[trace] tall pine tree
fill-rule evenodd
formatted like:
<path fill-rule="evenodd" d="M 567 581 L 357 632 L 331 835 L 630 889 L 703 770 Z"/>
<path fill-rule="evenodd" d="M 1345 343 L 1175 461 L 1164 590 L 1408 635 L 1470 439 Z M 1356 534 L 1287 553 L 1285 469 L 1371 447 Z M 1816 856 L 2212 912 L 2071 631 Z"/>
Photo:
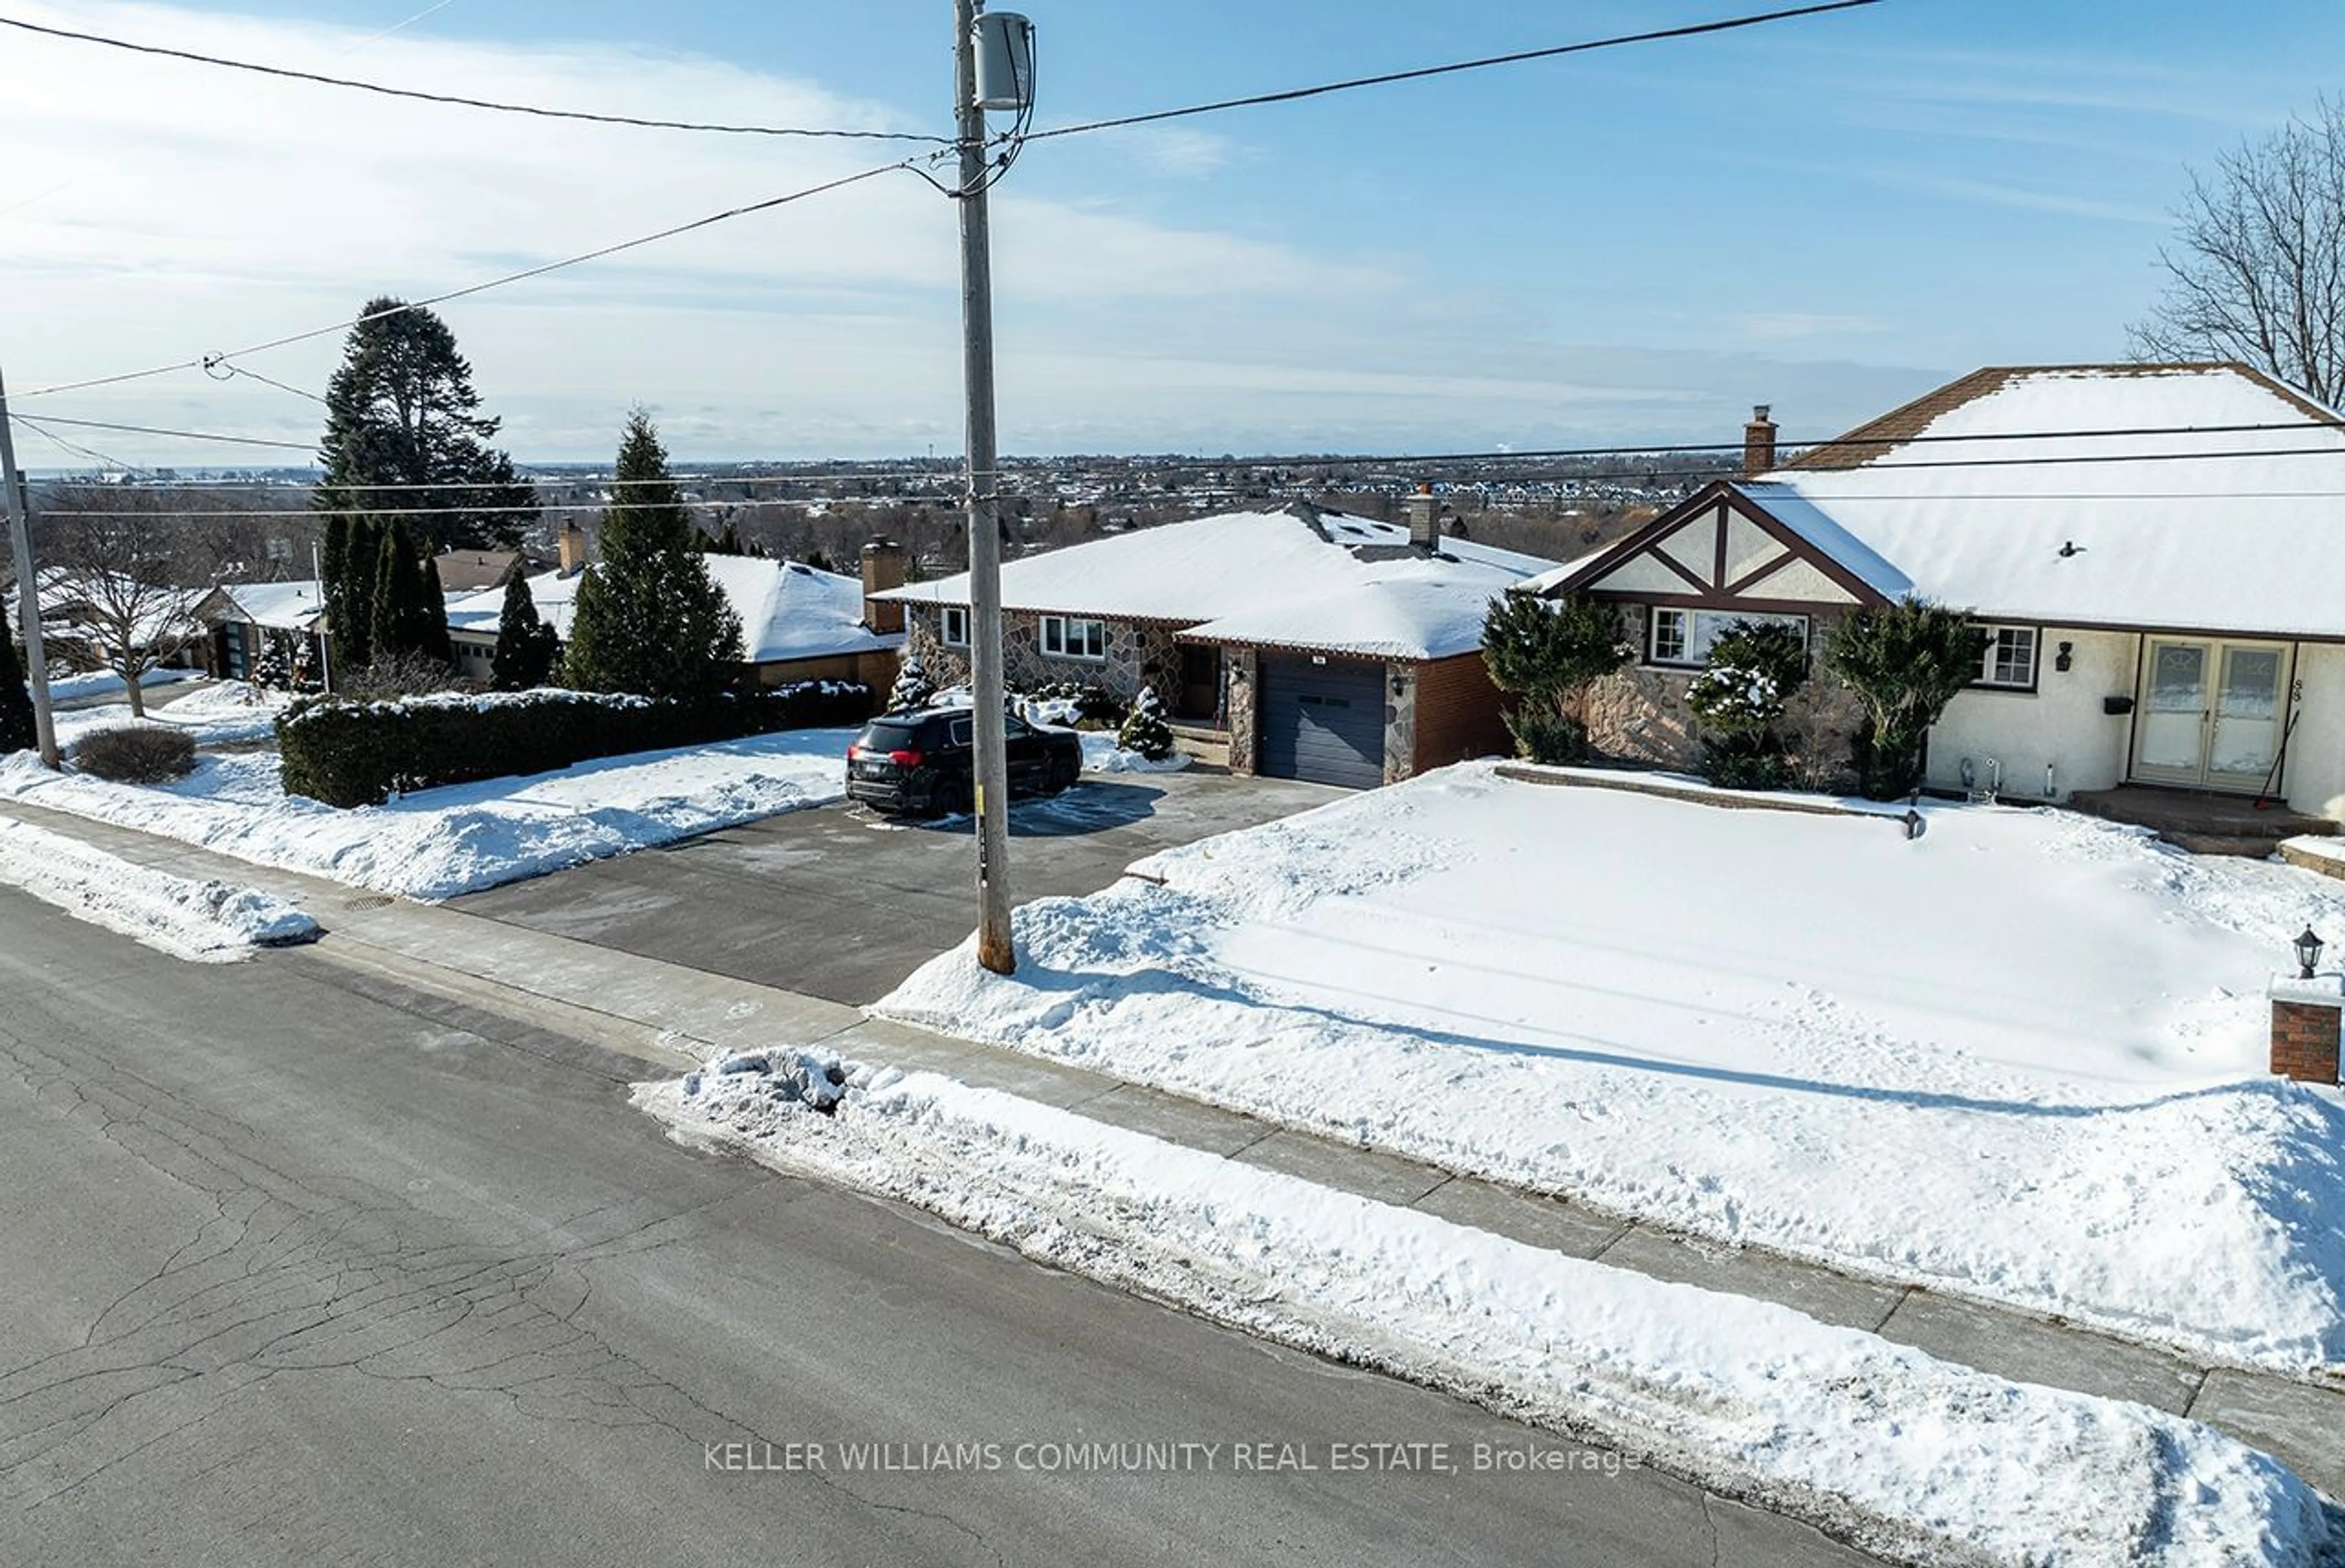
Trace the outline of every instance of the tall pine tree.
<path fill-rule="evenodd" d="M 437 568 L 436 558 L 427 558 L 423 563 L 422 591 L 427 623 L 421 652 L 428 657 L 444 665 L 453 666 L 455 658 L 447 618 L 445 591 Z"/>
<path fill-rule="evenodd" d="M 743 657 L 740 621 L 712 577 L 695 541 L 698 533 L 668 471 L 666 455 L 645 412 L 631 413 L 618 455 L 613 503 L 603 515 L 598 561 L 588 569 L 578 588 L 566 664 L 569 683 L 580 689 L 691 698 L 713 695 L 730 683 Z"/>
<path fill-rule="evenodd" d="M 373 659 L 378 662 L 406 657 L 428 656 L 431 617 L 426 603 L 423 570 L 403 520 L 395 518 L 381 537 L 373 600 L 371 635 Z"/>
<path fill-rule="evenodd" d="M 320 446 L 326 476 L 316 495 L 320 511 L 350 513 L 401 508 L 429 508 L 418 530 L 432 553 L 451 546 L 513 548 L 537 516 L 534 490 L 516 474 L 508 455 L 488 445 L 500 428 L 499 420 L 481 414 L 469 363 L 458 350 L 452 331 L 434 312 L 386 297 L 370 300 L 347 339 L 342 360 L 327 385 L 328 423 Z"/>
<path fill-rule="evenodd" d="M 11 637 L 5 629 L 0 629 L 0 754 L 34 749 L 37 744 L 37 732 L 35 711 L 22 665 Z"/>
<path fill-rule="evenodd" d="M 543 684 L 552 672 L 558 645 L 555 631 L 541 620 L 526 579 L 517 569 L 507 577 L 501 611 L 497 640 L 492 661 L 492 684 L 500 691 L 527 690 Z"/>

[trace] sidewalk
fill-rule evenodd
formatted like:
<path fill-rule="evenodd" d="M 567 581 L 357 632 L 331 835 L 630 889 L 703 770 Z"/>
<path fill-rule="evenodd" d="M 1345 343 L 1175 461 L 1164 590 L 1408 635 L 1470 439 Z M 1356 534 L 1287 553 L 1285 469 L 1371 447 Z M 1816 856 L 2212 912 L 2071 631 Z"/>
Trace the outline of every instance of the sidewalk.
<path fill-rule="evenodd" d="M 699 1065 L 712 1050 L 818 1044 L 847 1056 L 939 1073 L 1070 1109 L 1101 1121 L 1658 1279 L 1784 1303 L 1826 1322 L 1863 1329 L 1957 1363 L 2020 1381 L 2145 1403 L 2203 1421 L 2278 1458 L 2332 1498 L 2345 1499 L 2345 1391 L 2265 1373 L 2217 1367 L 2015 1310 L 1849 1276 L 1760 1249 L 1710 1247 L 1622 1217 L 1290 1130 L 1245 1116 L 1057 1063 L 866 1017 L 853 1007 L 221 856 L 180 843 L 19 803 L 7 803 L 0 813 L 77 838 L 137 865 L 262 888 L 301 905 L 327 931 L 314 952 L 329 961 L 636 1058 L 668 1075 Z"/>

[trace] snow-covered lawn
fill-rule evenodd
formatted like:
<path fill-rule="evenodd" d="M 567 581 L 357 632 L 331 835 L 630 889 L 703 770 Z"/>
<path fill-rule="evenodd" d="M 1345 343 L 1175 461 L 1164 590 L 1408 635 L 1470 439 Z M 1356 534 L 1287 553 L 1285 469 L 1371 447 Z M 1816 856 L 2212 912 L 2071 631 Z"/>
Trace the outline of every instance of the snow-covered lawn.
<path fill-rule="evenodd" d="M 2219 1360 L 2291 1371 L 2345 1362 L 2345 1098 L 2267 1077 L 2265 983 L 2304 924 L 2345 939 L 2345 885 L 2273 864 L 2185 856 L 2131 831 L 2061 812 L 1944 807 L 1911 842 L 1893 821 L 1720 809 L 1626 793 L 1512 783 L 1470 764 L 1142 861 L 1142 874 L 1090 898 L 1041 900 L 1016 912 L 1021 970 L 1006 980 L 980 970 L 968 945 L 927 965 L 875 1011 L 1081 1064 L 1340 1138 L 1589 1202 L 1728 1242 L 1761 1244 L 1860 1272 L 2050 1311 Z"/>
<path fill-rule="evenodd" d="M 844 752 L 852 731 L 825 728 L 585 763 L 560 772 L 421 791 L 377 807 L 340 810 L 283 793 L 275 753 L 203 756 L 188 780 L 157 788 L 116 784 L 75 774 L 51 774 L 23 753 L 0 764 L 0 798 L 13 798 L 168 836 L 242 859 L 312 874 L 391 894 L 433 901 L 783 812 L 843 799 Z"/>
<path fill-rule="evenodd" d="M 120 693 L 127 690 L 127 683 L 119 675 L 107 671 L 55 678 L 48 683 L 50 700 L 61 703 L 98 695 Z M 169 684 L 203 679 L 203 672 L 191 669 L 154 669 L 144 673 L 138 683 L 144 692 Z"/>
<path fill-rule="evenodd" d="M 679 1082 L 638 1087 L 635 1099 L 685 1139 L 743 1147 L 763 1160 L 909 1201 L 1056 1266 L 1162 1297 L 1267 1336 L 1387 1370 L 1599 1442 L 1731 1494 L 1749 1497 L 1910 1561 L 2187 1564 L 2309 1563 L 2329 1534 L 2317 1497 L 2279 1464 L 2203 1426 L 2143 1407 L 2008 1382 L 1782 1307 L 1649 1280 L 1089 1120 L 1079 1115 L 936 1077 L 840 1066 L 847 1086 L 832 1117 L 806 1103 L 835 1097 L 823 1059 L 785 1052 L 726 1060 Z"/>
<path fill-rule="evenodd" d="M 255 946 L 310 940 L 318 935 L 317 922 L 299 908 L 258 890 L 216 882 L 198 882 L 127 863 L 87 845 L 21 822 L 0 821 L 0 883 L 16 886 L 75 916 L 127 935 L 179 957 L 214 963 L 247 956 Z"/>
<path fill-rule="evenodd" d="M 242 682 L 207 683 L 163 704 L 151 702 L 144 722 L 186 729 L 200 745 L 271 738 L 278 715 L 293 700 L 289 693 L 264 691 Z M 54 721 L 59 745 L 68 750 L 83 736 L 96 730 L 135 723 L 127 701 L 56 713 Z"/>

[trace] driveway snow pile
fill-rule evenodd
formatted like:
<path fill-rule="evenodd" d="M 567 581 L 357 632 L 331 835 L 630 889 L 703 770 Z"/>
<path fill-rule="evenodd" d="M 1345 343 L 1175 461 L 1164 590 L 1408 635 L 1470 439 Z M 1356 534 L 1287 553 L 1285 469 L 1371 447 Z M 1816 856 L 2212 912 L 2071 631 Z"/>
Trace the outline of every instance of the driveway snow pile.
<path fill-rule="evenodd" d="M 639 1086 L 634 1099 L 685 1140 L 742 1147 L 765 1162 L 908 1201 L 1055 1266 L 1158 1296 L 1252 1331 L 1445 1389 L 1812 1522 L 1875 1551 L 1924 1562 L 2182 1564 L 2310 1563 L 2329 1535 L 2318 1496 L 2279 1464 L 2206 1427 L 2142 1407 L 2000 1381 L 1781 1307 L 1652 1280 L 1081 1118 L 1079 1115 L 937 1077 L 853 1067 L 824 1074 L 800 1052 L 725 1060 L 680 1082 Z"/>
<path fill-rule="evenodd" d="M 1041 900 L 1017 912 L 1018 976 L 988 975 L 967 946 L 924 966 L 875 1012 L 1061 1058 L 1298 1127 L 1599 1206 L 1729 1243 L 1758 1244 L 1868 1275 L 2037 1309 L 2218 1360 L 2291 1371 L 2345 1362 L 2345 1098 L 2266 1077 L 2266 980 L 2302 926 L 2345 932 L 2345 885 L 2279 865 L 2183 856 L 2135 832 L 2060 812 L 1947 806 L 1912 841 L 1896 821 L 1719 808 L 1639 794 L 1514 783 L 1474 764 L 1154 857 L 1091 898 Z"/>
<path fill-rule="evenodd" d="M 205 755 L 187 780 L 155 789 L 47 773 L 27 755 L 0 763 L 0 799 L 12 797 L 184 841 L 244 860 L 318 875 L 375 891 L 434 901 L 777 814 L 843 799 L 845 729 L 804 730 L 673 751 L 598 760 L 551 774 L 492 780 L 421 792 L 376 806 L 340 811 L 282 791 L 276 754 Z"/>
<path fill-rule="evenodd" d="M 1192 760 L 1188 754 L 1176 749 L 1162 759 L 1151 759 L 1140 752 L 1121 747 L 1115 732 L 1083 732 L 1081 736 L 1082 747 L 1082 767 L 1086 773 L 1166 773 L 1184 770 Z"/>
<path fill-rule="evenodd" d="M 319 926 L 307 913 L 266 893 L 215 881 L 198 882 L 134 865 L 86 845 L 23 823 L 0 819 L 0 882 L 15 885 L 76 917 L 118 932 L 182 958 L 221 963 L 247 956 L 255 946 L 278 946 L 315 939 Z"/>

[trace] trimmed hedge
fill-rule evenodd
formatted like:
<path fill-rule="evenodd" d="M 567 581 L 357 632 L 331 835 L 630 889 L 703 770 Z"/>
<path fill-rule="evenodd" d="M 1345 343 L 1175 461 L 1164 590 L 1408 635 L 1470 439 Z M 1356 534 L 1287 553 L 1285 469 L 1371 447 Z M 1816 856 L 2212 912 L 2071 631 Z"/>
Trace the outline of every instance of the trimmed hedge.
<path fill-rule="evenodd" d="M 85 734 L 73 748 L 73 760 L 80 771 L 108 781 L 141 784 L 158 784 L 186 777 L 196 767 L 197 749 L 193 735 L 186 730 L 167 725 L 137 723 L 99 728 Z"/>
<path fill-rule="evenodd" d="M 371 703 L 324 698 L 296 703 L 276 723 L 285 792 L 342 807 L 381 804 L 391 794 L 483 779 L 554 771 L 594 758 L 686 746 L 797 728 L 860 723 L 871 710 L 870 688 L 853 683 L 811 682 L 695 702 L 547 689 L 515 693 L 445 693 Z"/>

